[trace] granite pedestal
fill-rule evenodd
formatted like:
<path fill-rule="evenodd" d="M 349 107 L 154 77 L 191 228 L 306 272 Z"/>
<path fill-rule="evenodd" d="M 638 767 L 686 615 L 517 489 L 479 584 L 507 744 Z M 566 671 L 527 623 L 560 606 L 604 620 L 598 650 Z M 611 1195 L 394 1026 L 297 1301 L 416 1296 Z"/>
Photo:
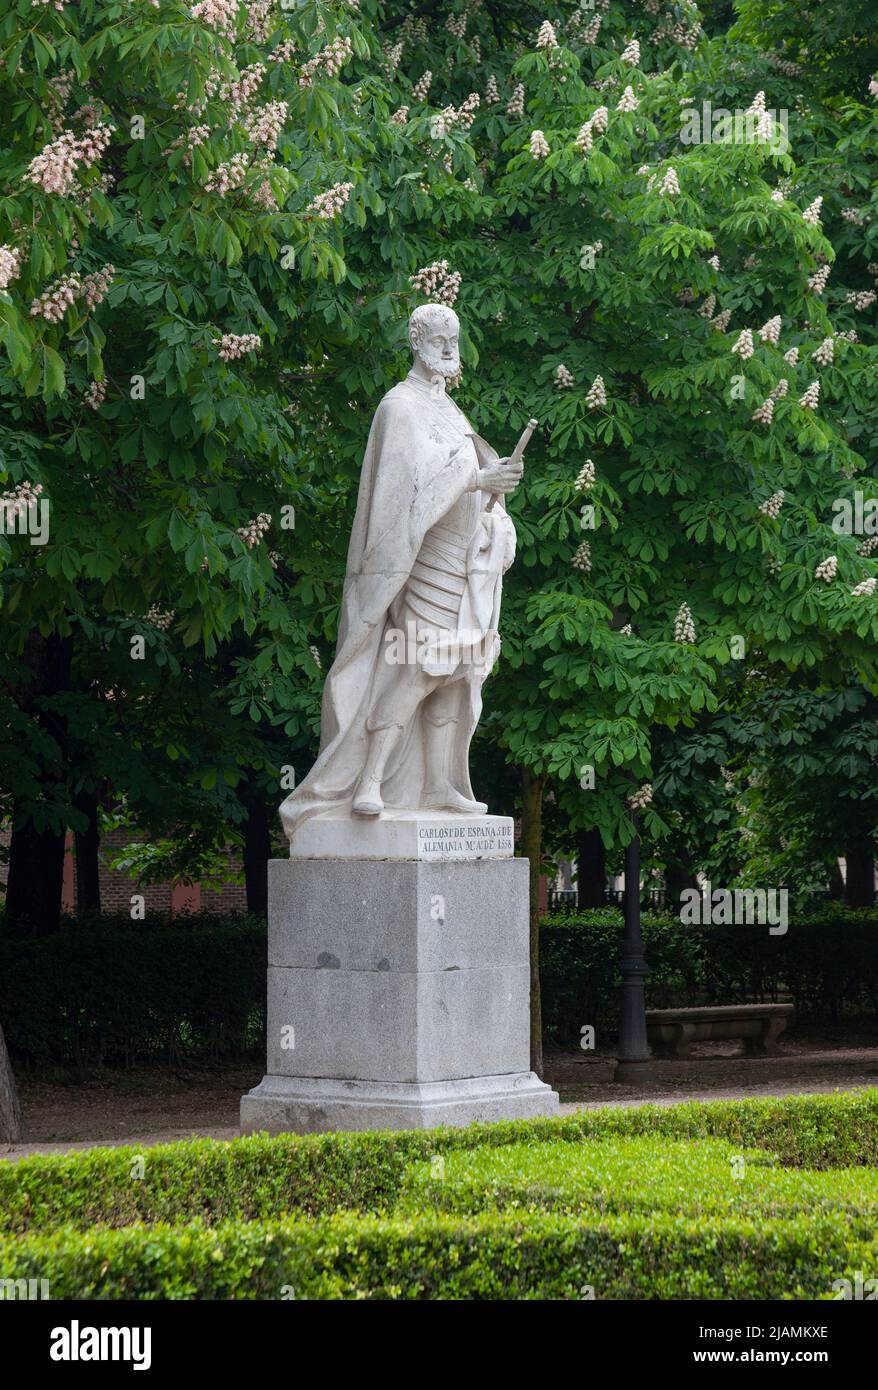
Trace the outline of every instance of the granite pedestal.
<path fill-rule="evenodd" d="M 425 1127 L 556 1114 L 559 1097 L 529 1070 L 528 861 L 512 858 L 512 822 L 503 818 L 412 815 L 357 825 L 350 822 L 313 821 L 311 833 L 292 853 L 324 854 L 269 863 L 268 1061 L 266 1078 L 241 1101 L 241 1130 L 277 1132 Z M 360 857 L 341 854 L 353 841 Z"/>

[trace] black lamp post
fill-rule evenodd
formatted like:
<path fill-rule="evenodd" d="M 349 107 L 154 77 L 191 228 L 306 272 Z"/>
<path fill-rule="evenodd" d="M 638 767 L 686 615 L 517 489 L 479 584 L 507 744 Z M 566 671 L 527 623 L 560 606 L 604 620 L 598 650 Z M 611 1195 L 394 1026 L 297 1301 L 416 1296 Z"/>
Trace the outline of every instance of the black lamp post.
<path fill-rule="evenodd" d="M 635 835 L 625 850 L 624 869 L 624 934 L 621 966 L 622 974 L 621 1020 L 618 1059 L 613 1079 L 619 1082 L 633 1083 L 654 1078 L 654 1068 L 647 1042 L 644 985 L 648 973 L 641 930 L 640 909 L 640 841 L 635 814 Z"/>

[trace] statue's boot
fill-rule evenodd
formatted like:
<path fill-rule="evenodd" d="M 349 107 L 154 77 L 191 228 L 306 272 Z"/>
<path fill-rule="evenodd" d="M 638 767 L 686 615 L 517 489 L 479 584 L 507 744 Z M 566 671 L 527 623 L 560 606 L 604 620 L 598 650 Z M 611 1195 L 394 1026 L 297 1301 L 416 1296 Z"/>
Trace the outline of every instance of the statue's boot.
<path fill-rule="evenodd" d="M 392 724 L 371 730 L 366 760 L 353 797 L 352 810 L 355 814 L 372 817 L 380 815 L 384 809 L 384 802 L 380 792 L 387 761 L 394 745 L 402 730 L 402 725 Z"/>
<path fill-rule="evenodd" d="M 451 753 L 457 725 L 456 718 L 438 718 L 425 713 L 423 720 L 426 772 L 422 804 L 423 809 L 432 810 L 452 811 L 462 814 L 478 815 L 487 813 L 487 805 L 464 796 L 450 782 Z"/>

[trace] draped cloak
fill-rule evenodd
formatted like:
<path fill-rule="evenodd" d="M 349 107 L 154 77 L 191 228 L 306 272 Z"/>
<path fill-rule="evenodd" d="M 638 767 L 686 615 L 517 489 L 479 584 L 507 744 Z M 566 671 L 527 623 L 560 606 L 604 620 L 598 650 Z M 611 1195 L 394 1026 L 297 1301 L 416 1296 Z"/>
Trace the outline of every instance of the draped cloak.
<path fill-rule="evenodd" d="M 411 374 L 387 393 L 375 413 L 363 461 L 355 519 L 350 539 L 335 659 L 326 679 L 322 701 L 320 754 L 310 772 L 279 809 L 286 835 L 292 840 L 297 826 L 312 815 L 350 815 L 352 797 L 365 762 L 368 739 L 366 723 L 382 682 L 388 681 L 385 632 L 393 624 L 388 611 L 406 584 L 425 537 L 477 479 L 478 465 L 467 419 L 446 394 L 436 399 L 428 383 Z M 488 636 L 488 660 L 453 676 L 459 695 L 449 771 L 450 783 L 465 797 L 473 799 L 468 766 L 469 746 L 482 709 L 481 686 L 499 649 L 498 626 L 503 573 L 514 557 L 515 531 L 500 498 L 491 513 L 485 513 L 489 495 L 477 490 L 478 522 L 470 547 L 467 610 L 491 614 L 483 624 Z M 424 781 L 422 708 L 418 709 L 400 738 L 386 770 L 381 792 L 388 812 L 417 809 Z"/>

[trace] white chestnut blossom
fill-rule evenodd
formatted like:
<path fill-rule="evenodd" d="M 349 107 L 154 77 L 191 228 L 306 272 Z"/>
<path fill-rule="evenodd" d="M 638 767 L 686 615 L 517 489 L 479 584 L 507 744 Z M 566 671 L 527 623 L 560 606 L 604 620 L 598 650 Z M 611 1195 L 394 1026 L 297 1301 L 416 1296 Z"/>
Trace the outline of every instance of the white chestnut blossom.
<path fill-rule="evenodd" d="M 852 305 L 856 310 L 861 311 L 870 307 L 875 301 L 878 296 L 875 291 L 870 290 L 863 291 L 849 292 L 846 297 L 846 301 Z"/>
<path fill-rule="evenodd" d="M 575 146 L 581 153 L 586 154 L 591 150 L 593 143 L 593 137 L 591 121 L 587 121 L 580 129 L 576 138 Z"/>
<path fill-rule="evenodd" d="M 739 355 L 743 362 L 752 357 L 754 353 L 753 335 L 751 329 L 743 329 L 731 350 L 732 354 Z"/>
<path fill-rule="evenodd" d="M 0 290 L 4 290 L 20 275 L 22 251 L 8 244 L 3 244 L 0 248 Z"/>
<path fill-rule="evenodd" d="M 644 809 L 653 801 L 653 786 L 649 783 L 645 783 L 636 791 L 627 798 L 627 804 L 630 809 L 635 811 Z"/>
<path fill-rule="evenodd" d="M 247 548 L 251 549 L 261 542 L 263 537 L 270 528 L 272 518 L 270 514 L 260 513 L 257 517 L 242 527 L 237 528 L 237 534 L 242 540 Z"/>
<path fill-rule="evenodd" d="M 164 610 L 157 604 L 152 604 L 147 613 L 142 620 L 159 631 L 167 631 L 173 622 L 175 617 L 175 610 Z"/>
<path fill-rule="evenodd" d="M 696 643 L 696 633 L 691 611 L 688 604 L 684 602 L 680 607 L 675 618 L 674 629 L 674 640 L 678 643 Z"/>
<path fill-rule="evenodd" d="M 416 271 L 409 279 L 414 289 L 432 302 L 453 306 L 458 296 L 462 280 L 461 272 L 450 272 L 447 259 L 442 259 Z"/>
<path fill-rule="evenodd" d="M 546 20 L 541 24 L 536 41 L 537 48 L 554 48 L 558 47 L 558 43 L 555 30 L 550 21 Z"/>
<path fill-rule="evenodd" d="M 634 68 L 639 66 L 641 59 L 639 40 L 633 39 L 626 46 L 621 55 L 621 62 L 627 66 Z"/>
<path fill-rule="evenodd" d="M 767 424 L 771 424 L 773 419 L 774 407 L 774 400 L 770 397 L 763 401 L 761 405 L 754 411 L 751 418 L 755 422 Z"/>
<path fill-rule="evenodd" d="M 55 140 L 43 147 L 39 154 L 32 159 L 24 176 L 25 181 L 40 188 L 46 193 L 66 196 L 74 190 L 78 168 L 90 169 L 96 164 L 108 147 L 112 134 L 111 128 L 104 123 L 87 130 L 83 136 L 77 138 L 72 131 L 66 130 Z"/>
<path fill-rule="evenodd" d="M 90 383 L 83 396 L 83 403 L 94 411 L 98 411 L 103 403 L 106 396 L 107 386 L 106 380 L 96 381 Z"/>
<path fill-rule="evenodd" d="M 758 510 L 761 514 L 765 515 L 773 519 L 777 519 L 781 511 L 784 501 L 785 493 L 782 489 L 774 493 L 759 505 Z"/>
<path fill-rule="evenodd" d="M 784 359 L 789 365 L 793 366 L 797 365 L 799 354 L 799 347 L 793 347 L 784 353 Z"/>
<path fill-rule="evenodd" d="M 74 273 L 59 277 L 48 285 L 41 295 L 34 298 L 30 307 L 30 316 L 41 317 L 51 323 L 58 323 L 62 321 L 67 311 L 81 295 L 82 283 L 80 276 Z"/>
<path fill-rule="evenodd" d="M 823 201 L 823 196 L 818 196 L 804 211 L 802 215 L 805 222 L 810 225 L 815 226 L 819 225 L 820 221 L 820 213 Z"/>
<path fill-rule="evenodd" d="M 819 403 L 820 385 L 819 380 L 815 380 L 810 383 L 803 396 L 799 400 L 800 407 L 807 409 L 815 409 Z"/>
<path fill-rule="evenodd" d="M 618 112 L 629 113 L 633 113 L 638 109 L 639 103 L 631 86 L 627 86 L 624 90 L 616 108 Z"/>
<path fill-rule="evenodd" d="M 426 100 L 432 83 L 432 71 L 426 70 L 414 85 L 412 91 L 412 97 L 415 102 L 422 102 Z"/>
<path fill-rule="evenodd" d="M 579 545 L 572 559 L 571 563 L 573 567 L 585 573 L 590 572 L 592 568 L 591 551 L 590 544 L 586 541 L 582 541 Z"/>
<path fill-rule="evenodd" d="M 556 367 L 553 375 L 556 388 L 561 389 L 570 389 L 574 384 L 574 377 L 564 363 L 560 363 Z"/>
<path fill-rule="evenodd" d="M 723 310 L 710 320 L 710 326 L 716 328 L 718 331 L 725 332 L 728 328 L 731 317 L 731 310 Z"/>
<path fill-rule="evenodd" d="M 832 336 L 824 338 L 812 355 L 813 360 L 820 366 L 826 366 L 832 363 L 834 359 L 834 340 Z"/>
<path fill-rule="evenodd" d="M 576 478 L 574 485 L 576 491 L 589 490 L 594 484 L 596 477 L 596 471 L 594 462 L 590 458 L 585 461 Z"/>
<path fill-rule="evenodd" d="M 10 491 L 0 494 L 0 516 L 5 516 L 6 524 L 10 525 L 12 520 L 18 517 L 23 511 L 37 502 L 39 496 L 43 491 L 43 484 L 34 484 L 29 481 L 24 481 Z"/>
<path fill-rule="evenodd" d="M 251 352 L 258 351 L 261 347 L 261 336 L 257 334 L 224 334 L 219 338 L 212 339 L 212 345 L 218 348 L 218 355 L 221 360 L 228 362 L 242 357 Z"/>
<path fill-rule="evenodd" d="M 605 133 L 607 129 L 609 120 L 609 114 L 607 106 L 599 106 L 595 111 L 590 119 L 591 126 L 596 133 L 601 134 Z"/>
<path fill-rule="evenodd" d="M 354 186 L 351 181 L 338 183 L 317 195 L 306 208 L 306 213 L 315 215 L 321 220 L 330 220 L 342 210 L 348 201 Z"/>
<path fill-rule="evenodd" d="M 831 270 L 829 264 L 819 267 L 817 271 L 808 278 L 808 286 L 816 295 L 821 295 L 825 289 Z"/>
<path fill-rule="evenodd" d="M 519 83 L 514 88 L 511 98 L 507 104 L 506 111 L 507 115 L 514 118 L 520 118 L 524 115 L 525 103 L 525 90 L 523 84 Z"/>
<path fill-rule="evenodd" d="M 586 396 L 586 403 L 589 409 L 593 410 L 606 405 L 607 399 L 604 381 L 602 375 L 597 375 L 594 380 Z"/>
<path fill-rule="evenodd" d="M 830 555 L 818 564 L 815 569 L 814 577 L 830 584 L 836 576 L 838 565 L 838 558 L 834 555 Z"/>
<path fill-rule="evenodd" d="M 328 45 L 305 63 L 299 73 L 299 86 L 305 88 L 312 87 L 314 77 L 322 73 L 329 77 L 336 77 L 344 64 L 350 60 L 353 55 L 352 39 L 347 36 L 337 36 Z"/>
<path fill-rule="evenodd" d="M 781 378 L 772 390 L 770 394 L 770 398 L 775 401 L 786 397 L 788 390 L 788 380 L 785 378 Z"/>
<path fill-rule="evenodd" d="M 540 160 L 548 156 L 550 148 L 541 129 L 537 130 L 532 131 L 529 142 L 530 152 L 533 159 Z"/>
<path fill-rule="evenodd" d="M 235 37 L 235 29 L 238 10 L 238 0 L 200 0 L 190 10 L 191 18 L 202 21 L 209 28 L 229 39 Z"/>
<path fill-rule="evenodd" d="M 878 584 L 878 578 L 874 577 L 869 577 L 856 585 L 851 591 L 851 596 L 869 596 L 873 595 Z"/>
<path fill-rule="evenodd" d="M 665 173 L 658 189 L 660 195 L 667 196 L 673 196 L 680 193 L 680 187 L 677 173 L 673 167 L 669 167 Z"/>
<path fill-rule="evenodd" d="M 781 316 L 777 315 L 767 321 L 759 330 L 759 336 L 762 341 L 777 344 L 779 340 L 782 323 Z"/>

